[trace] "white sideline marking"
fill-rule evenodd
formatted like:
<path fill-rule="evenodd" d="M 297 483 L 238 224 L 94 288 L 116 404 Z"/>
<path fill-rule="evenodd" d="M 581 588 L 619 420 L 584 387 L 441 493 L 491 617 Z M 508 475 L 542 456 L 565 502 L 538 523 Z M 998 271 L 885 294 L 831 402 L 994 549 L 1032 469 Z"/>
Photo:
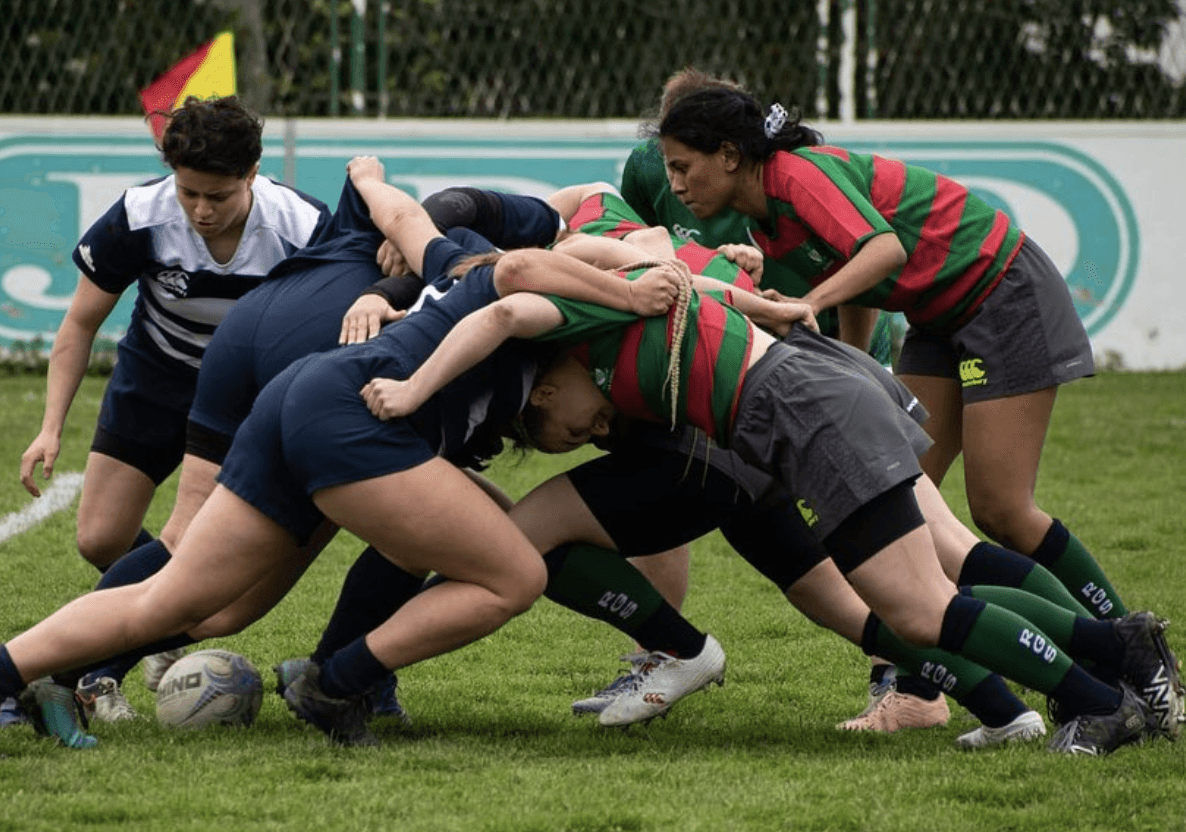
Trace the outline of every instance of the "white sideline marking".
<path fill-rule="evenodd" d="M 9 514 L 0 519 L 0 544 L 13 537 L 40 523 L 53 514 L 68 507 L 82 488 L 83 473 L 55 474 L 48 487 L 43 490 L 40 497 L 20 511 Z"/>

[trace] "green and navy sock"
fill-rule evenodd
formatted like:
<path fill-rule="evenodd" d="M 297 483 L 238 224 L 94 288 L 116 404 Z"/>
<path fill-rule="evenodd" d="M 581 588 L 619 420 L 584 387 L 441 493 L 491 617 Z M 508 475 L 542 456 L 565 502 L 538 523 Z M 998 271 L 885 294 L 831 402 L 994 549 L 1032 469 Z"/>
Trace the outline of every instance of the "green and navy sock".
<path fill-rule="evenodd" d="M 562 545 L 545 555 L 549 575 L 545 595 L 550 599 L 588 617 L 605 622 L 628 635 L 649 651 L 660 651 L 683 659 L 700 655 L 707 637 L 680 615 L 641 573 L 617 552 L 583 543 Z"/>
<path fill-rule="evenodd" d="M 1054 574 L 1035 560 L 988 542 L 980 542 L 970 550 L 961 569 L 958 582 L 961 586 L 968 585 L 992 585 L 1018 588 L 1051 601 L 1077 614 L 1092 615 Z"/>
<path fill-rule="evenodd" d="M 904 678 L 912 678 L 929 685 L 936 693 L 923 698 L 934 698 L 940 690 L 950 695 L 962 704 L 967 694 L 986 677 L 990 675 L 990 671 L 965 658 L 939 648 L 918 647 L 905 642 L 894 633 L 873 613 L 869 613 L 865 623 L 860 646 L 865 653 L 892 659 L 899 669 L 898 683 Z M 917 683 L 907 683 L 910 688 Z"/>
<path fill-rule="evenodd" d="M 1034 624 L 1009 610 L 963 595 L 955 595 L 946 610 L 940 635 L 940 647 L 959 654 L 1014 681 L 1055 698 L 1072 713 L 1111 713 L 1119 705 L 1118 690 L 1100 681 L 1075 664 L 1052 640 Z"/>
<path fill-rule="evenodd" d="M 1050 570 L 1091 612 L 1095 618 L 1118 618 L 1127 614 L 1128 610 L 1094 558 L 1077 538 L 1058 520 L 1054 519 L 1045 537 L 1030 557 Z"/>

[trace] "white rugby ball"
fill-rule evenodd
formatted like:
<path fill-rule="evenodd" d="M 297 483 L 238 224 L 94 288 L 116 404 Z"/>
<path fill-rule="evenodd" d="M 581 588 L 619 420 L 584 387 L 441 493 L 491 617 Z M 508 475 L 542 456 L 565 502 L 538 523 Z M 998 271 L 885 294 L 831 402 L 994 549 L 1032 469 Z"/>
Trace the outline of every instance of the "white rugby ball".
<path fill-rule="evenodd" d="M 241 655 L 226 650 L 208 649 L 187 654 L 172 665 L 163 676 L 158 686 L 156 710 L 158 721 L 167 726 L 188 728 L 220 724 L 246 726 L 252 724 L 262 705 L 263 688 L 261 676 L 251 662 Z"/>

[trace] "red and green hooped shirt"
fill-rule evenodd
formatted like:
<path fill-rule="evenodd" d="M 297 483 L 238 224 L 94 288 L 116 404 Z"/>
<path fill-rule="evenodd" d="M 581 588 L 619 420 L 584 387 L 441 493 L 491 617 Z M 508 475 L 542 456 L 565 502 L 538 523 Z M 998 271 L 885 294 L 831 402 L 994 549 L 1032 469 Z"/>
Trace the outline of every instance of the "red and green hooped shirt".
<path fill-rule="evenodd" d="M 1023 235 L 1004 214 L 969 192 L 966 187 L 938 173 L 874 155 L 853 153 L 837 147 L 821 146 L 776 152 L 766 164 L 762 176 L 769 214 L 760 231 L 754 231 L 754 239 L 767 256 L 780 260 L 805 281 L 800 295 L 822 282 L 853 257 L 867 240 L 880 233 L 895 232 L 909 256 L 904 266 L 867 291 L 852 299 L 852 303 L 904 313 L 912 325 L 922 328 L 953 326 L 965 320 L 997 284 L 1021 245 Z"/>
<path fill-rule="evenodd" d="M 568 223 L 569 229 L 582 233 L 619 239 L 632 232 L 648 227 L 642 218 L 621 197 L 609 192 L 601 192 L 585 200 Z M 669 231 L 676 257 L 688 265 L 692 272 L 724 281 L 746 291 L 753 291 L 754 285 L 749 275 L 714 249 L 689 240 L 684 240 Z"/>
<path fill-rule="evenodd" d="M 588 367 L 594 383 L 622 414 L 652 421 L 671 423 L 672 411 L 667 378 L 673 332 L 671 315 L 641 319 L 632 314 L 570 299 L 548 296 L 566 318 L 563 324 L 539 337 L 576 347 L 573 354 Z M 682 345 L 675 421 L 696 426 L 718 442 L 726 440 L 731 430 L 752 347 L 752 333 L 747 319 L 711 293 L 693 292 L 687 314 L 687 325 Z M 633 279 L 643 273 L 639 271 L 629 276 Z"/>

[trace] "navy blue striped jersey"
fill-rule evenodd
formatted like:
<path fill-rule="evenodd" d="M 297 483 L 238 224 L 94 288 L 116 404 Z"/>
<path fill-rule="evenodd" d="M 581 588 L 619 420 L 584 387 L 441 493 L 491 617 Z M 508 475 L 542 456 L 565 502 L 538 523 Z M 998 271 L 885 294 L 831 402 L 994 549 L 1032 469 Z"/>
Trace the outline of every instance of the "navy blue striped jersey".
<path fill-rule="evenodd" d="M 330 215 L 325 203 L 258 175 L 252 185 L 253 201 L 239 245 L 230 263 L 216 263 L 201 236 L 192 229 L 177 199 L 173 175 L 128 190 L 85 233 L 72 255 L 81 272 L 101 289 L 117 295 L 138 282 L 138 295 L 129 329 L 138 329 L 167 360 L 197 368 L 213 331 L 238 298 L 260 283 L 276 264 L 305 245 L 328 223 Z"/>

